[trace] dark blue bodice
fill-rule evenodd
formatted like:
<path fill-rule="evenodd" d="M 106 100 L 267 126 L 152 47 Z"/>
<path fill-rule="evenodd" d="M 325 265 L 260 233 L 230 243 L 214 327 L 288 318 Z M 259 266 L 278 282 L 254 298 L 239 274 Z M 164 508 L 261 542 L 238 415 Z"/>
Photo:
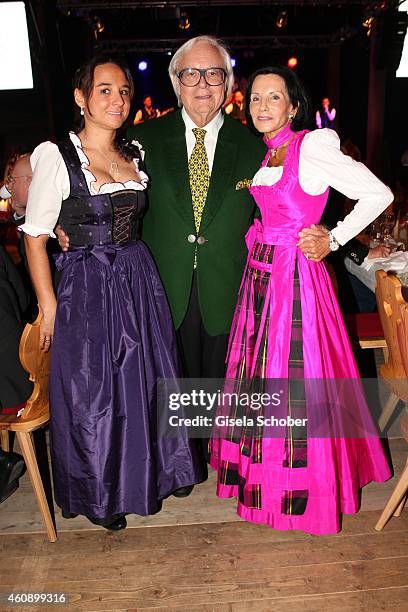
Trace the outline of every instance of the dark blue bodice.
<path fill-rule="evenodd" d="M 121 244 L 139 239 L 140 235 L 140 226 L 146 205 L 146 198 L 145 191 L 139 190 L 125 189 L 112 193 L 91 195 L 87 185 L 75 147 L 69 138 L 58 144 L 59 149 L 64 160 L 69 174 L 70 184 L 70 196 L 63 202 L 58 222 L 70 239 L 70 247 L 92 245 Z M 128 145 L 131 150 L 132 157 L 137 159 L 140 171 L 144 169 L 139 150 L 136 146 Z"/>

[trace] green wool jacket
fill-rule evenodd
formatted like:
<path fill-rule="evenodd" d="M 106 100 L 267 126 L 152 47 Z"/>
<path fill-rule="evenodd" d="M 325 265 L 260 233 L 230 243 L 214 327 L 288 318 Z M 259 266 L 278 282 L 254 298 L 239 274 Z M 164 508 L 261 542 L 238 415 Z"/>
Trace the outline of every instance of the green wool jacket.
<path fill-rule="evenodd" d="M 188 236 L 197 236 L 195 229 L 190 188 L 184 124 L 180 110 L 161 118 L 129 129 L 129 138 L 138 140 L 146 153 L 145 160 L 147 171 L 151 181 L 148 192 L 148 208 L 143 223 L 142 237 L 149 247 L 155 260 L 170 303 L 175 329 L 181 325 L 187 310 L 191 291 L 195 250 L 197 246 L 197 277 L 199 304 L 204 327 L 210 335 L 224 334 L 229 332 L 240 283 L 247 255 L 244 237 L 253 219 L 255 204 L 247 189 L 235 190 L 238 181 L 252 178 L 259 167 L 266 150 L 262 140 L 251 134 L 249 130 L 237 121 L 226 116 L 219 132 L 208 194 L 203 213 L 199 235 L 207 240 L 201 245 L 189 242 Z"/>

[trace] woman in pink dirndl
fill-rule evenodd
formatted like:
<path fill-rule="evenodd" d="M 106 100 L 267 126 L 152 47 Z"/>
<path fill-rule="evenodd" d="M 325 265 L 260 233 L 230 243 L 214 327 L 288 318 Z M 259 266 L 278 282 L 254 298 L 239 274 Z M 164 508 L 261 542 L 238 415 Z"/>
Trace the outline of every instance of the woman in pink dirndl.
<path fill-rule="evenodd" d="M 300 426 L 283 428 L 280 435 L 273 435 L 260 426 L 236 428 L 232 426 L 215 434 L 210 443 L 211 465 L 218 472 L 217 496 L 238 498 L 237 512 L 244 520 L 266 524 L 278 530 L 296 529 L 315 534 L 328 534 L 340 531 L 342 513 L 356 513 L 360 506 L 360 488 L 372 481 L 386 481 L 390 476 L 390 470 L 366 403 L 355 361 L 333 287 L 321 255 L 322 251 L 334 250 L 355 236 L 385 209 L 393 199 L 392 193 L 363 165 L 342 154 L 337 134 L 331 129 L 304 131 L 309 109 L 308 99 L 295 73 L 285 68 L 264 68 L 253 74 L 249 81 L 246 102 L 253 125 L 263 134 L 268 150 L 261 167 L 253 179 L 250 190 L 258 205 L 262 220 L 257 219 L 246 236 L 249 253 L 231 329 L 227 361 L 227 376 L 235 387 L 265 390 L 273 387 L 273 381 L 286 381 L 285 401 L 287 413 L 299 419 Z M 330 186 L 357 202 L 353 211 L 330 232 L 316 227 L 325 207 Z M 317 231 L 314 243 L 301 231 L 311 226 Z M 350 413 L 360 427 L 350 425 Z M 335 396 L 334 403 L 322 401 Z M 335 404 L 340 397 L 340 408 Z"/>

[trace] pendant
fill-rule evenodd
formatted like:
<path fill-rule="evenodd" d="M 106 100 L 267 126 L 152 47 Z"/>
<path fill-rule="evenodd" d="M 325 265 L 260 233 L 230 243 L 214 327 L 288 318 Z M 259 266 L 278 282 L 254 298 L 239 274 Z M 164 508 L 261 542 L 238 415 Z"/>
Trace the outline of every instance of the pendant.
<path fill-rule="evenodd" d="M 270 156 L 273 158 L 276 158 L 277 154 L 278 148 L 271 148 L 270 152 Z"/>
<path fill-rule="evenodd" d="M 110 174 L 116 176 L 120 176 L 120 170 L 117 162 L 113 161 L 110 164 Z"/>

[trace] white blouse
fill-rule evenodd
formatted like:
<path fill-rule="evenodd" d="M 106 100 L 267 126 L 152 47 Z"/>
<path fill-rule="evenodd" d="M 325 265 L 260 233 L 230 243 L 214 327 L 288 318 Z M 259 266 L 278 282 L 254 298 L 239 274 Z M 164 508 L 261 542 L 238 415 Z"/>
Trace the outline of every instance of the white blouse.
<path fill-rule="evenodd" d="M 317 195 L 322 193 L 330 186 L 343 194 L 351 200 L 357 200 L 353 210 L 341 221 L 337 225 L 332 233 L 338 242 L 343 245 L 359 233 L 384 211 L 394 198 L 390 189 L 385 185 L 363 164 L 354 160 L 340 151 L 340 143 L 337 132 L 326 128 L 310 132 L 305 136 L 301 145 L 299 164 L 299 181 L 303 190 L 310 195 Z M 252 185 L 273 185 L 282 177 L 283 167 L 269 167 L 265 166 L 256 173 L 252 181 Z"/>
<path fill-rule="evenodd" d="M 34 237 L 45 234 L 55 238 L 54 229 L 57 223 L 63 201 L 69 197 L 70 191 L 70 183 L 68 171 L 62 156 L 57 146 L 50 142 L 45 142 L 38 145 L 29 158 L 33 172 L 33 177 L 29 190 L 25 223 L 17 228 Z M 75 133 L 70 132 L 69 136 L 76 149 L 81 165 L 82 171 L 91 195 L 111 193 L 124 189 L 143 190 L 147 188 L 148 178 L 145 172 L 139 170 L 137 160 L 133 160 L 137 171 L 141 177 L 141 182 L 131 180 L 124 183 L 116 182 L 103 183 L 97 191 L 95 188 L 96 178 L 89 169 L 89 161 L 83 150 L 80 139 Z M 143 159 L 143 152 L 140 144 L 134 140 L 132 144 L 139 147 Z"/>

